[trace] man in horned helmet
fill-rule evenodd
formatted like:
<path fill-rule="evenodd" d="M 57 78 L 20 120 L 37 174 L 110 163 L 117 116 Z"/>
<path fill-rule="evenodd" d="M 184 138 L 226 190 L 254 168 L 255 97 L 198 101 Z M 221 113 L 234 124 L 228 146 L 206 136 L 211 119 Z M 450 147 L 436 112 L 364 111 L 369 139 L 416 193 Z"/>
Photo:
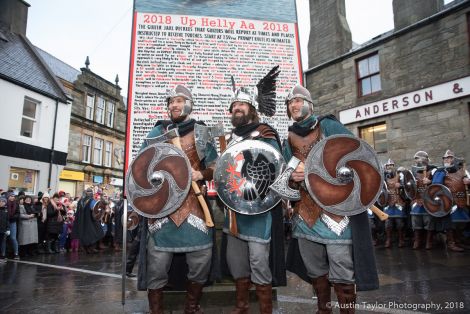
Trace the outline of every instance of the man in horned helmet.
<path fill-rule="evenodd" d="M 177 210 L 162 218 L 141 219 L 141 233 L 138 284 L 139 290 L 147 290 L 150 313 L 163 313 L 163 289 L 169 283 L 180 286 L 180 282 L 175 283 L 173 276 L 180 278 L 182 274 L 170 273 L 176 266 L 176 272 L 180 273 L 187 270 L 185 313 L 202 313 L 199 303 L 201 297 L 204 284 L 210 279 L 213 254 L 213 228 L 206 227 L 203 210 L 193 189 L 190 189 L 185 199 Z M 191 91 L 183 85 L 177 85 L 169 91 L 166 100 L 167 111 L 170 120 L 159 120 L 146 138 L 152 138 L 162 135 L 170 129 L 177 128 L 182 149 L 188 158 L 192 168 L 191 179 L 199 184 L 212 180 L 214 165 L 217 155 L 215 148 L 207 146 L 204 160 L 200 160 L 196 151 L 194 133 L 195 123 L 204 124 L 203 122 L 192 119 L 190 115 L 193 108 L 193 99 Z M 174 253 L 185 253 L 185 260 L 181 260 L 181 256 Z M 141 150 L 147 146 L 145 140 Z"/>
<path fill-rule="evenodd" d="M 318 313 L 331 313 L 331 285 L 333 287 L 342 311 L 347 309 L 354 313 L 356 298 L 356 290 L 372 290 L 378 288 L 378 280 L 373 252 L 372 241 L 366 212 L 352 216 L 342 216 L 331 214 L 323 210 L 309 194 L 304 184 L 305 177 L 304 164 L 310 151 L 321 139 L 337 134 L 352 134 L 333 115 L 321 116 L 314 115 L 312 98 L 310 93 L 304 86 L 297 85 L 292 88 L 285 101 L 287 116 L 295 121 L 289 128 L 287 144 L 284 148 L 284 156 L 287 161 L 293 156 L 302 161 L 291 175 L 291 186 L 300 189 L 300 200 L 293 205 L 293 231 L 287 256 L 287 269 L 295 273 L 301 278 L 311 284 L 317 296 Z M 341 225 L 340 231 L 333 227 L 332 224 Z"/>
<path fill-rule="evenodd" d="M 225 207 L 224 237 L 221 255 L 222 267 L 226 264 L 229 269 L 223 269 L 224 274 L 228 272 L 235 281 L 236 287 L 236 306 L 232 313 L 249 313 L 249 289 L 254 284 L 259 303 L 260 313 L 272 313 L 272 285 L 278 286 L 286 284 L 283 243 L 282 220 L 282 207 L 278 205 L 271 209 L 267 208 L 258 213 L 252 214 L 246 214 L 235 212 L 233 208 Z M 234 128 L 231 133 L 229 145 L 233 140 L 237 144 L 247 140 L 254 140 L 269 144 L 276 150 L 280 151 L 280 141 L 277 132 L 268 124 L 260 123 L 258 112 L 271 116 L 275 114 L 275 81 L 279 73 L 278 67 L 275 67 L 257 84 L 257 95 L 248 89 L 243 87 L 234 90 L 233 96 L 230 101 L 229 111 L 232 115 L 231 121 Z M 240 198 L 246 199 L 251 197 L 258 198 L 263 194 L 256 184 L 252 184 L 243 186 Z M 250 160 L 245 158 L 242 164 L 257 167 L 264 167 L 260 164 L 256 164 L 257 160 Z M 244 175 L 243 167 L 239 172 Z"/>
<path fill-rule="evenodd" d="M 458 252 L 464 251 L 464 249 L 457 244 L 457 238 L 456 234 L 457 226 L 468 223 L 470 219 L 468 212 L 468 207 L 467 202 L 465 185 L 470 184 L 470 179 L 468 176 L 468 172 L 464 169 L 455 156 L 454 152 L 450 150 L 447 150 L 442 157 L 443 167 L 437 169 L 433 176 L 432 183 L 443 184 L 451 191 L 454 205 L 453 206 L 451 214 L 440 218 L 434 218 L 436 230 L 438 232 L 442 231 L 446 233 L 447 242 L 447 246 L 451 251 Z"/>

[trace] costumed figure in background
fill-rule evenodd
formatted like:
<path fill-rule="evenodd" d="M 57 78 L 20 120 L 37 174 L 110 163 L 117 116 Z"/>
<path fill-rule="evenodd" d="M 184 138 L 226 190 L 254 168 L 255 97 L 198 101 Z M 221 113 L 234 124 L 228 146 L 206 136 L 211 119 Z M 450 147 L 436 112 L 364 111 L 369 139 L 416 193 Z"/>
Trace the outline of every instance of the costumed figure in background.
<path fill-rule="evenodd" d="M 79 239 L 81 245 L 88 254 L 98 252 L 95 248 L 96 244 L 105 236 L 101 227 L 100 221 L 95 219 L 93 215 L 93 209 L 97 202 L 93 199 L 94 194 L 92 188 L 87 188 L 84 192 L 80 200 L 78 201 L 77 210 L 75 214 L 74 226 L 72 232 L 72 238 Z"/>
<path fill-rule="evenodd" d="M 418 249 L 424 241 L 426 250 L 432 249 L 434 229 L 434 221 L 432 216 L 428 214 L 424 207 L 423 198 L 426 188 L 431 184 L 432 170 L 436 168 L 435 166 L 429 164 L 429 159 L 428 154 L 424 151 L 417 151 L 414 156 L 414 160 L 415 164 L 412 168 L 412 173 L 416 180 L 416 193 L 415 198 L 412 200 L 410 216 L 411 215 L 412 228 L 414 233 L 413 249 Z"/>
<path fill-rule="evenodd" d="M 199 303 L 204 284 L 217 279 L 217 264 L 212 260 L 218 255 L 213 253 L 215 249 L 213 224 L 207 223 L 212 218 L 203 195 L 200 191 L 201 186 L 205 180 L 212 181 L 214 162 L 217 158 L 216 148 L 207 144 L 204 159 L 200 159 L 196 150 L 194 132 L 194 124 L 205 124 L 190 117 L 193 107 L 193 97 L 191 91 L 183 85 L 179 85 L 169 90 L 166 100 L 167 109 L 170 120 L 159 120 L 144 141 L 140 151 L 130 166 L 126 178 L 126 194 L 133 209 L 145 218 L 140 220 L 140 239 L 138 281 L 138 290 L 147 290 L 150 313 L 163 313 L 163 289 L 186 290 L 185 313 L 202 313 Z"/>
<path fill-rule="evenodd" d="M 470 184 L 468 173 L 463 166 L 463 163 L 459 165 L 459 161 L 451 150 L 447 150 L 442 157 L 443 163 L 443 167 L 437 169 L 434 173 L 432 181 L 432 184 L 442 184 L 449 190 L 451 194 L 449 203 L 453 205 L 450 210 L 451 213 L 439 218 L 438 217 L 434 217 L 436 232 L 446 232 L 447 241 L 447 246 L 451 251 L 460 252 L 465 250 L 456 243 L 456 229 L 462 225 L 464 225 L 470 221 L 470 218 L 468 212 L 468 200 L 466 192 L 466 185 Z"/>
<path fill-rule="evenodd" d="M 260 123 L 258 112 L 270 116 L 275 115 L 275 99 L 276 79 L 279 74 L 278 67 L 274 67 L 265 77 L 258 82 L 256 92 L 243 87 L 236 88 L 232 77 L 233 95 L 230 101 L 229 111 L 232 116 L 231 120 L 234 127 L 231 133 L 228 147 L 217 162 L 214 180 L 219 197 L 225 205 L 224 212 L 225 216 L 224 221 L 221 257 L 223 274 L 230 275 L 235 280 L 236 290 L 236 306 L 231 313 L 249 313 L 249 290 L 254 284 L 259 303 L 260 313 L 272 313 L 272 287 L 286 285 L 283 236 L 283 218 L 280 198 L 275 201 L 268 187 L 275 179 L 276 166 L 282 158 L 280 151 L 281 144 L 277 132 L 268 124 Z"/>
<path fill-rule="evenodd" d="M 392 239 L 393 229 L 396 228 L 398 235 L 398 247 L 401 248 L 405 245 L 404 238 L 405 240 L 405 229 L 404 231 L 406 215 L 404 205 L 405 207 L 405 200 L 401 197 L 400 189 L 402 186 L 403 179 L 400 173 L 397 172 L 393 160 L 389 159 L 384 166 L 384 174 L 388 192 L 388 202 L 383 211 L 390 216 L 385 223 L 386 240 L 385 245 L 386 248 L 390 248 L 392 244 Z"/>
<path fill-rule="evenodd" d="M 352 135 L 333 115 L 321 116 L 313 115 L 313 103 L 310 92 L 301 85 L 296 85 L 288 95 L 285 101 L 288 116 L 295 121 L 289 128 L 288 137 L 288 144 L 284 149 L 284 156 L 286 160 L 296 157 L 300 162 L 290 176 L 290 187 L 300 190 L 300 200 L 295 202 L 293 208 L 293 230 L 292 239 L 289 244 L 287 259 L 287 270 L 293 272 L 308 283 L 312 284 L 317 298 L 318 313 L 331 313 L 331 285 L 333 286 L 340 306 L 341 313 L 353 313 L 356 300 L 356 290 L 372 290 L 378 288 L 378 279 L 372 243 L 367 214 L 365 210 L 359 213 L 352 213 L 358 208 L 346 208 L 351 211 L 351 216 L 335 214 L 326 211 L 313 199 L 306 186 L 306 162 L 310 152 L 320 146 L 319 142 L 332 136 L 341 135 Z M 380 162 L 376 161 L 377 195 L 380 189 L 381 184 Z M 330 188 L 318 192 L 317 196 L 321 197 L 328 194 L 337 197 L 330 184 Z M 341 156 L 331 157 L 324 157 L 328 160 L 340 160 Z M 339 152 L 345 145 L 341 145 L 332 151 Z"/>

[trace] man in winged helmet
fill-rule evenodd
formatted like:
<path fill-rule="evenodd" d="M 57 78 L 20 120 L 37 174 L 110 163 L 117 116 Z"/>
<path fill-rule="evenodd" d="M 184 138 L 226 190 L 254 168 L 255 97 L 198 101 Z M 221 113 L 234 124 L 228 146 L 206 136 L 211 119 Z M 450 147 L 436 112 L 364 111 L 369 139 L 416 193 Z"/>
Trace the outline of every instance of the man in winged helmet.
<path fill-rule="evenodd" d="M 456 232 L 462 224 L 464 225 L 470 221 L 466 195 L 466 188 L 465 186 L 470 184 L 470 179 L 466 170 L 463 166 L 463 163 L 460 164 L 453 151 L 447 150 L 442 157 L 443 167 L 438 168 L 433 175 L 432 184 L 443 184 L 449 189 L 452 194 L 453 202 L 453 207 L 450 214 L 440 218 L 434 217 L 435 227 L 437 232 L 445 232 L 447 240 L 447 246 L 451 251 L 458 252 L 464 251 L 464 249 L 457 244 L 457 239 Z"/>
<path fill-rule="evenodd" d="M 260 313 L 272 313 L 272 285 L 286 285 L 286 279 L 284 261 L 282 222 L 282 210 L 279 205 L 272 209 L 259 214 L 241 214 L 225 206 L 224 236 L 221 255 L 222 265 L 224 273 L 232 275 L 236 285 L 236 306 L 232 313 L 249 313 L 249 290 L 254 284 L 259 303 Z M 280 142 L 277 132 L 268 124 L 260 123 L 258 111 L 271 117 L 275 112 L 275 81 L 279 73 L 276 66 L 257 84 L 258 93 L 257 97 L 247 88 L 234 89 L 234 94 L 230 101 L 229 111 L 232 115 L 231 120 L 234 127 L 231 133 L 230 141 L 242 142 L 246 140 L 254 140 L 267 143 L 280 152 Z M 239 196 L 245 199 L 253 199 L 262 193 L 255 184 L 244 186 L 243 191 Z M 256 161 L 245 159 L 243 164 L 253 165 Z M 245 172 L 241 169 L 241 176 Z M 249 181 L 248 177 L 244 178 Z"/>
<path fill-rule="evenodd" d="M 174 277 L 180 278 L 185 271 L 186 287 L 185 313 L 202 313 L 199 303 L 204 285 L 211 277 L 211 270 L 213 254 L 213 229 L 206 226 L 202 208 L 193 189 L 190 189 L 181 206 L 166 217 L 155 219 L 142 219 L 139 227 L 141 231 L 138 283 L 139 290 L 147 290 L 150 313 L 163 313 L 163 291 L 165 286 L 170 285 L 177 289 L 181 284 L 181 280 L 174 281 Z M 191 179 L 199 184 L 207 180 L 212 180 L 214 163 L 217 157 L 216 149 L 208 145 L 204 160 L 200 160 L 196 152 L 194 134 L 194 124 L 205 124 L 190 117 L 193 107 L 193 97 L 191 91 L 183 85 L 177 85 L 169 91 L 166 100 L 167 111 L 170 120 L 159 120 L 146 138 L 153 138 L 161 135 L 174 128 L 178 129 L 182 149 L 188 158 L 192 168 Z M 181 261 L 181 254 L 175 256 L 175 253 L 185 253 Z M 142 151 L 147 145 L 145 140 L 141 149 Z M 173 269 L 173 273 L 168 273 Z"/>
<path fill-rule="evenodd" d="M 284 150 L 284 156 L 287 161 L 293 156 L 302 161 L 291 175 L 291 186 L 300 190 L 300 200 L 293 205 L 293 226 L 292 239 L 289 244 L 287 259 L 287 269 L 295 273 L 301 278 L 311 284 L 317 296 L 318 313 L 331 313 L 331 286 L 333 286 L 340 306 L 341 312 L 346 311 L 353 312 L 356 300 L 356 290 L 372 290 L 378 288 L 378 280 L 368 220 L 366 212 L 352 216 L 340 216 L 326 212 L 319 206 L 309 194 L 304 184 L 305 175 L 304 168 L 304 163 L 311 149 L 322 139 L 337 134 L 352 134 L 333 115 L 321 116 L 314 115 L 313 102 L 310 92 L 301 85 L 295 85 L 285 100 L 287 115 L 295 122 L 288 128 L 288 138 Z"/>

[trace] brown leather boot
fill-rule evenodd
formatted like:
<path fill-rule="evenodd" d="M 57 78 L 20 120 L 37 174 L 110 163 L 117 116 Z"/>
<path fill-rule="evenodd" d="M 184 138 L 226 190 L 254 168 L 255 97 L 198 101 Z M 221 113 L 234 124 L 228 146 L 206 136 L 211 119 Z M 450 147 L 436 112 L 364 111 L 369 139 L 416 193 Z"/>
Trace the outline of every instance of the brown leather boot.
<path fill-rule="evenodd" d="M 398 229 L 397 231 L 398 235 L 398 247 L 401 248 L 405 246 L 405 233 L 403 227 L 402 229 Z"/>
<path fill-rule="evenodd" d="M 335 283 L 333 284 L 340 308 L 340 313 L 343 314 L 355 313 L 356 295 L 356 291 L 355 284 Z"/>
<path fill-rule="evenodd" d="M 419 249 L 421 240 L 421 230 L 414 230 L 414 237 L 413 246 L 413 250 L 415 250 Z"/>
<path fill-rule="evenodd" d="M 202 295 L 202 293 L 203 285 L 196 282 L 190 281 L 188 281 L 186 285 L 187 292 L 186 296 L 186 300 L 184 313 L 187 314 L 202 314 L 203 312 L 200 307 L 199 302 Z"/>
<path fill-rule="evenodd" d="M 256 296 L 257 294 L 260 310 L 260 314 L 271 314 L 272 312 L 272 286 L 271 284 L 265 285 L 260 285 L 256 284 Z"/>
<path fill-rule="evenodd" d="M 329 307 L 327 306 L 331 304 L 331 288 L 328 279 L 327 274 L 319 277 L 312 279 L 312 285 L 314 290 L 317 297 L 317 307 L 318 309 L 316 313 L 319 314 L 332 314 L 331 306 Z"/>
<path fill-rule="evenodd" d="M 386 229 L 386 239 L 384 247 L 386 248 L 390 248 L 391 247 L 392 229 L 391 227 L 387 228 Z"/>
<path fill-rule="evenodd" d="M 462 252 L 465 250 L 457 245 L 455 242 L 453 230 L 447 230 L 446 234 L 447 238 L 447 246 L 451 251 L 458 252 Z"/>
<path fill-rule="evenodd" d="M 161 289 L 148 289 L 148 296 L 149 308 L 150 314 L 163 314 L 163 288 L 159 288 Z"/>
<path fill-rule="evenodd" d="M 249 306 L 249 290 L 251 286 L 251 282 L 250 278 L 240 278 L 235 280 L 236 288 L 236 307 L 231 312 L 231 314 L 248 314 Z"/>
<path fill-rule="evenodd" d="M 432 249 L 433 245 L 433 236 L 434 232 L 431 230 L 427 230 L 426 235 L 426 240 L 425 249 L 428 250 Z"/>

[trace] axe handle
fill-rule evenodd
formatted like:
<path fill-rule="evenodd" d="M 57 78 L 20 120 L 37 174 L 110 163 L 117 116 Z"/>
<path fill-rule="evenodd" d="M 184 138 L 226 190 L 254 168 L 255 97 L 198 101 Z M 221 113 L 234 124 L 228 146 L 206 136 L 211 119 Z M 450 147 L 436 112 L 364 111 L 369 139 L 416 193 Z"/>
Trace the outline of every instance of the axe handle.
<path fill-rule="evenodd" d="M 373 213 L 378 216 L 378 218 L 382 221 L 384 221 L 388 219 L 388 214 L 387 214 L 374 205 L 373 204 L 370 208 Z"/>
<path fill-rule="evenodd" d="M 227 207 L 227 208 L 229 215 L 229 230 L 232 235 L 237 236 L 238 236 L 238 230 L 237 225 L 236 216 L 235 212 L 231 209 Z"/>
<path fill-rule="evenodd" d="M 214 225 L 209 209 L 205 200 L 202 194 L 198 185 L 194 180 L 190 183 L 192 184 L 192 188 L 195 193 L 200 204 L 203 210 L 205 218 L 205 222 L 208 227 L 214 227 Z M 182 149 L 179 137 L 176 137 L 171 140 L 173 144 L 174 145 L 181 149 Z"/>
<path fill-rule="evenodd" d="M 225 136 L 219 136 L 219 140 L 220 150 L 222 152 L 226 150 L 226 141 Z"/>

